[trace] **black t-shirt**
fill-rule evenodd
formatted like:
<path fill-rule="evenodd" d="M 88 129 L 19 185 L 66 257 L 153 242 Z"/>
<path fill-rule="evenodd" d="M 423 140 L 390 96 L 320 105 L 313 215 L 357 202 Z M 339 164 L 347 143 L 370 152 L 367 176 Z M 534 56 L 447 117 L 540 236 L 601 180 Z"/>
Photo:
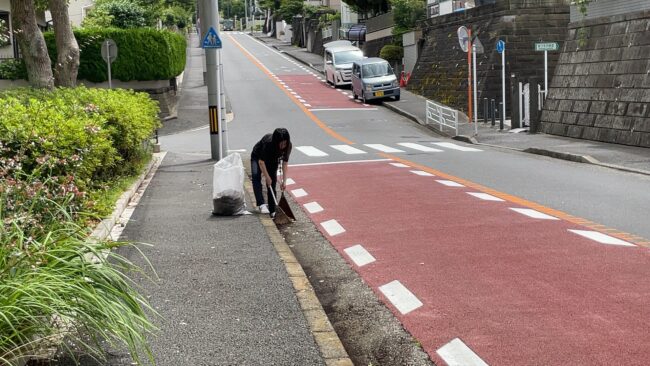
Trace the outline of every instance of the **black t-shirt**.
<path fill-rule="evenodd" d="M 270 133 L 263 136 L 261 140 L 255 144 L 251 154 L 251 160 L 263 160 L 269 171 L 270 172 L 276 170 L 280 160 L 288 162 L 292 147 L 290 141 L 287 145 L 287 148 L 283 151 L 278 150 L 272 143 L 272 134 Z"/>

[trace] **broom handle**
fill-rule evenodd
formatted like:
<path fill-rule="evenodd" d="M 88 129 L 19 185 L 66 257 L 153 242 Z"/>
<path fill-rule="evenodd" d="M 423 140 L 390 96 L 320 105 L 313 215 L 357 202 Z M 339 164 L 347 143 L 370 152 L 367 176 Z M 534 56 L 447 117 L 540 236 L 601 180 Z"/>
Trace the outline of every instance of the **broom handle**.
<path fill-rule="evenodd" d="M 272 196 L 276 206 L 278 206 L 278 202 L 275 195 L 273 190 L 272 188 L 267 186 L 268 191 L 270 192 Z"/>

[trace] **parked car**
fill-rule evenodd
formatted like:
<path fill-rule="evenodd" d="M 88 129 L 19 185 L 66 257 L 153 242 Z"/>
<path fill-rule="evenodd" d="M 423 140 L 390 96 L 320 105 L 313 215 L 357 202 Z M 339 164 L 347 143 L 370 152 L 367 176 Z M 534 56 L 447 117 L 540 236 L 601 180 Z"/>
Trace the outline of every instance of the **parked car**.
<path fill-rule="evenodd" d="M 333 46 L 325 48 L 324 57 L 324 62 L 325 74 L 327 82 L 335 86 L 351 85 L 352 63 L 355 61 L 363 59 L 363 52 L 357 47 L 351 45 L 337 45 L 338 42 L 331 42 L 335 44 Z"/>
<path fill-rule="evenodd" d="M 400 87 L 399 82 L 391 66 L 386 60 L 379 58 L 368 58 L 355 61 L 352 68 L 352 90 L 354 99 L 361 98 L 365 103 L 369 100 L 393 97 L 396 101 L 400 100 Z"/>

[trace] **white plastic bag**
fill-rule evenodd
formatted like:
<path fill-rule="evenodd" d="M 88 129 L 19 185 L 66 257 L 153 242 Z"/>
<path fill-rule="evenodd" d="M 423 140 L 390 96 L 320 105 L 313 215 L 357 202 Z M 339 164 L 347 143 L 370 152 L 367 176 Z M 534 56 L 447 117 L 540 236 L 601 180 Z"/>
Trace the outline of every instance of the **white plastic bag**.
<path fill-rule="evenodd" d="M 218 215 L 240 215 L 245 213 L 246 209 L 244 186 L 245 171 L 243 165 L 241 157 L 238 153 L 233 153 L 219 161 L 214 165 L 213 186 L 213 214 Z"/>

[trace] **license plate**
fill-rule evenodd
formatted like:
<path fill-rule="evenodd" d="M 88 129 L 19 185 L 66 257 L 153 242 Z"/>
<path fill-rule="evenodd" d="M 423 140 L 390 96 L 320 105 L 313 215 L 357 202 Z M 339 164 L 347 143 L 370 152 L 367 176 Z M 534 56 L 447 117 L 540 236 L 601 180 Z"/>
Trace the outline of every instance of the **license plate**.
<path fill-rule="evenodd" d="M 384 96 L 384 92 L 382 91 L 378 91 L 374 93 L 375 96 L 380 97 Z"/>

